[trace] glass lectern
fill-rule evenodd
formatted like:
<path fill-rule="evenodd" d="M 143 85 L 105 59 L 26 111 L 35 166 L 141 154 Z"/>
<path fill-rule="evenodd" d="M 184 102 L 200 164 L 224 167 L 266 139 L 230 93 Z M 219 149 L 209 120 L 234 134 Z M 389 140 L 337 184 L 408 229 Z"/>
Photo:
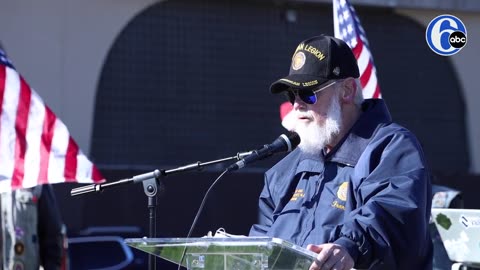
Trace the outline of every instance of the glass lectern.
<path fill-rule="evenodd" d="M 197 270 L 201 269 L 212 270 L 289 270 L 304 270 L 309 268 L 316 256 L 316 254 L 301 247 L 277 238 L 263 238 L 241 237 L 229 238 L 207 237 L 205 238 L 148 238 L 126 239 L 126 243 L 130 246 L 175 263 L 180 264 L 188 269 Z"/>

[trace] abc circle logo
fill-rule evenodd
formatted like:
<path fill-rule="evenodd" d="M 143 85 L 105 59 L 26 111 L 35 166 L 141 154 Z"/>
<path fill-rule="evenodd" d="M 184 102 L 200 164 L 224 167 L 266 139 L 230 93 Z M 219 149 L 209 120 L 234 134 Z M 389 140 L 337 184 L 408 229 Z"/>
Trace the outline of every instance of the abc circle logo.
<path fill-rule="evenodd" d="M 457 53 L 466 45 L 467 39 L 467 31 L 465 26 L 462 21 L 458 18 L 452 15 L 445 14 L 437 17 L 432 20 L 429 24 L 426 31 L 426 40 L 428 45 L 432 51 L 440 55 L 444 56 L 448 56 L 453 55 Z"/>

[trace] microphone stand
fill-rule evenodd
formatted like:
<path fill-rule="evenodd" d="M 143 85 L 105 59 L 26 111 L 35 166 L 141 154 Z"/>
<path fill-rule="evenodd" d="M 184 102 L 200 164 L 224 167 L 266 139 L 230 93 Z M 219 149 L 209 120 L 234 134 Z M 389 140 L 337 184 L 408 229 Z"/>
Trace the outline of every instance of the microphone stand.
<path fill-rule="evenodd" d="M 156 215 L 157 195 L 159 187 L 162 191 L 164 188 L 161 178 L 168 176 L 167 175 L 195 170 L 200 170 L 204 167 L 233 160 L 241 160 L 245 157 L 253 153 L 253 151 L 243 152 L 239 153 L 235 156 L 225 158 L 206 162 L 196 161 L 198 162 L 168 170 L 156 170 L 129 178 L 123 179 L 113 182 L 98 184 L 92 184 L 87 186 L 71 189 L 71 196 L 76 196 L 94 192 L 101 192 L 105 189 L 126 184 L 142 182 L 143 186 L 144 192 L 148 199 L 147 207 L 149 211 L 149 238 L 156 238 Z M 156 270 L 156 264 L 155 257 L 149 253 L 148 268 L 150 270 Z"/>

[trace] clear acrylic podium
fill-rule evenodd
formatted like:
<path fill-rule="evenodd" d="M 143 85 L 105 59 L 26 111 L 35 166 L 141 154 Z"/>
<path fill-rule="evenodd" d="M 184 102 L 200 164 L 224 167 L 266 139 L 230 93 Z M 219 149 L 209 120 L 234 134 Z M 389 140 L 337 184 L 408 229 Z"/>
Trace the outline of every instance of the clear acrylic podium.
<path fill-rule="evenodd" d="M 212 270 L 289 270 L 304 270 L 309 268 L 316 256 L 316 254 L 301 247 L 277 238 L 261 238 L 243 237 L 227 238 L 209 237 L 207 238 L 148 238 L 126 239 L 126 243 L 130 246 L 177 264 L 180 264 L 188 269 L 197 270 L 201 269 Z"/>

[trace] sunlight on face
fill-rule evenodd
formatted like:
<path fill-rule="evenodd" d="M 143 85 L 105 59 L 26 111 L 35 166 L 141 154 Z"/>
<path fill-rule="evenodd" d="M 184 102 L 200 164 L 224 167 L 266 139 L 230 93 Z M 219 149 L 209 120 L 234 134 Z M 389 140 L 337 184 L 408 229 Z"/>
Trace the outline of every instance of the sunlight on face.
<path fill-rule="evenodd" d="M 313 122 L 303 123 L 297 123 L 295 130 L 301 137 L 301 141 L 299 148 L 306 153 L 315 155 L 320 154 L 327 144 L 331 143 L 333 139 L 340 131 L 342 114 L 339 99 L 339 95 L 333 94 L 330 100 L 330 104 L 324 123 L 318 123 Z M 310 118 L 313 118 L 314 111 L 310 110 L 305 112 L 298 112 L 306 115 Z"/>

